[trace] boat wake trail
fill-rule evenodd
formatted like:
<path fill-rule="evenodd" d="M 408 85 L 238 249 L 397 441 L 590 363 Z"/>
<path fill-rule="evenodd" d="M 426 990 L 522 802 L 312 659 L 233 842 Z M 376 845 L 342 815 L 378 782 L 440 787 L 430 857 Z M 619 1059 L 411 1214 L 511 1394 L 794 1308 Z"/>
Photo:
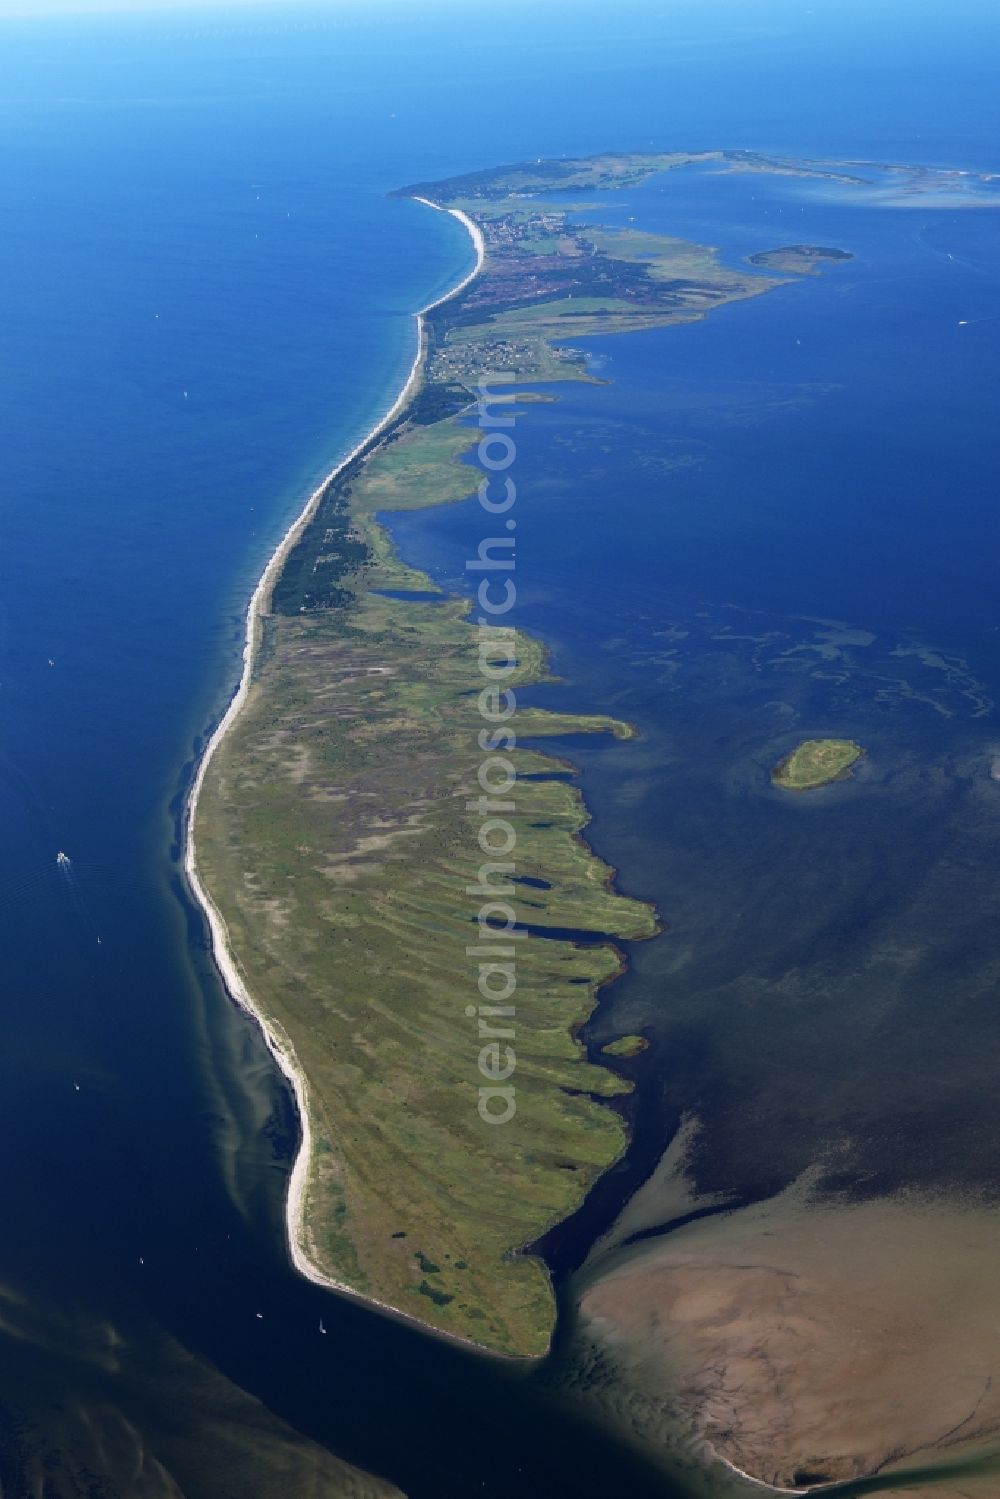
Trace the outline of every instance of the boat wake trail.
<path fill-rule="evenodd" d="M 98 946 L 103 945 L 72 860 L 64 851 L 60 850 L 56 857 L 56 865 L 61 884 L 69 897 L 77 923 L 89 942 Z"/>

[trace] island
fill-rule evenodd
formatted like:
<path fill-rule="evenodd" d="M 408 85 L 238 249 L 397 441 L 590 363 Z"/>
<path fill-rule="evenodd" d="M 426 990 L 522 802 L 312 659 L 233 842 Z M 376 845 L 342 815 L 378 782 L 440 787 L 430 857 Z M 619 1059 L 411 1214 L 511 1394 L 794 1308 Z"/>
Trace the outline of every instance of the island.
<path fill-rule="evenodd" d="M 580 218 L 592 197 L 692 163 L 736 171 L 768 169 L 748 153 L 703 152 L 538 161 L 400 189 L 400 212 L 451 214 L 471 235 L 477 264 L 452 292 L 417 315 L 418 350 L 406 385 L 383 419 L 317 489 L 269 562 L 248 609 L 242 682 L 199 763 L 188 809 L 186 867 L 230 995 L 255 1018 L 294 1092 L 302 1131 L 286 1208 L 290 1255 L 303 1275 L 503 1355 L 539 1356 L 548 1350 L 556 1306 L 546 1267 L 529 1246 L 576 1207 L 627 1144 L 624 1119 L 613 1103 L 632 1089 L 612 1062 L 639 1049 L 631 1037 L 592 1060 L 579 1033 L 604 987 L 623 971 L 622 941 L 653 937 L 659 921 L 649 905 L 624 895 L 583 837 L 589 816 L 565 761 L 545 752 L 545 740 L 606 733 L 626 743 L 634 730 L 608 715 L 550 712 L 519 701 L 522 690 L 548 676 L 543 643 L 441 590 L 400 558 L 382 519 L 385 513 L 463 500 L 491 476 L 501 497 L 504 425 L 528 408 L 518 386 L 592 379 L 578 339 L 683 324 L 783 284 L 780 279 L 724 266 L 713 248 Z M 484 513 L 485 574 L 501 599 L 511 520 Z"/>
<path fill-rule="evenodd" d="M 832 782 L 842 780 L 849 776 L 852 768 L 865 754 L 864 749 L 852 740 L 840 739 L 809 739 L 802 742 L 772 769 L 771 778 L 775 785 L 787 790 L 802 791 L 819 788 Z"/>
<path fill-rule="evenodd" d="M 650 1042 L 643 1036 L 634 1034 L 629 1034 L 612 1040 L 601 1048 L 603 1055 L 614 1058 L 628 1059 L 636 1056 L 647 1050 Z"/>
<path fill-rule="evenodd" d="M 750 255 L 747 259 L 750 264 L 772 270 L 808 275 L 818 274 L 823 262 L 843 263 L 854 258 L 853 253 L 842 249 L 804 244 L 783 247 Z"/>

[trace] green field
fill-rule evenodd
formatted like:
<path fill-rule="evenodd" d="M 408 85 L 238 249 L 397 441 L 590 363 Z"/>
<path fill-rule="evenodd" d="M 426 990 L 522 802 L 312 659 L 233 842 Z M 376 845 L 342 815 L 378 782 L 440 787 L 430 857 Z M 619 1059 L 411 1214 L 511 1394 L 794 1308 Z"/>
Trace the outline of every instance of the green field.
<path fill-rule="evenodd" d="M 532 933 L 517 948 L 516 1116 L 500 1129 L 484 1125 L 478 1112 L 480 1036 L 466 1009 L 479 1001 L 476 964 L 468 957 L 483 899 L 466 894 L 484 861 L 467 803 L 479 794 L 479 637 L 462 603 L 386 599 L 373 588 L 433 588 L 429 579 L 402 566 L 375 520 L 375 511 L 454 500 L 469 492 L 476 473 L 458 461 L 479 433 L 450 419 L 429 427 L 411 425 L 372 456 L 350 488 L 351 523 L 373 558 L 348 607 L 293 617 L 271 614 L 249 702 L 209 768 L 196 824 L 199 868 L 225 919 L 247 986 L 306 1072 L 314 1143 L 307 1195 L 305 1250 L 331 1277 L 444 1330 L 511 1354 L 540 1354 L 547 1346 L 554 1310 L 545 1267 L 516 1250 L 566 1214 L 625 1145 L 621 1121 L 599 1101 L 627 1089 L 612 1071 L 591 1065 L 574 1033 L 622 962 L 613 939 L 652 935 L 656 924 L 650 909 L 615 892 L 608 872 L 579 836 L 588 819 L 578 792 L 535 745 L 552 736 L 605 732 L 627 740 L 629 726 L 600 715 L 567 717 L 525 707 L 516 714 L 516 871 L 526 883 L 507 898 Z M 543 679 L 547 669 L 539 642 L 518 633 L 507 687 Z M 593 946 L 543 934 L 554 928 L 595 935 Z"/>

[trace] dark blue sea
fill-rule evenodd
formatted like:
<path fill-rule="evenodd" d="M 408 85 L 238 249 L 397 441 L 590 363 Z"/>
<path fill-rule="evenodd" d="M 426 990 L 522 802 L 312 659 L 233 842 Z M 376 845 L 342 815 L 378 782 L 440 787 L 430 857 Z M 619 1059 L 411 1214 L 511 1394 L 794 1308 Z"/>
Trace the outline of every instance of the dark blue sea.
<path fill-rule="evenodd" d="M 0 1055 L 0 1486 L 5 1494 L 271 1498 L 340 1493 L 328 1452 L 395 1483 L 413 1499 L 693 1494 L 695 1489 L 567 1394 L 558 1366 L 527 1374 L 452 1349 L 304 1284 L 286 1264 L 281 1205 L 296 1128 L 292 1105 L 257 1036 L 223 996 L 178 870 L 177 819 L 195 755 L 237 681 L 245 604 L 264 562 L 311 487 L 390 404 L 414 356 L 414 313 L 470 266 L 470 243 L 455 221 L 385 195 L 397 185 L 531 156 L 719 146 L 814 157 L 1000 171 L 1000 17 L 981 6 L 711 4 L 295 7 L 0 21 L 0 725 L 2 1016 Z M 634 1027 L 650 1035 L 631 1156 L 548 1248 L 565 1277 L 692 1107 L 703 1111 L 698 1186 L 751 1199 L 780 1188 L 850 1127 L 856 1153 L 842 1168 L 882 1188 L 996 1185 L 992 974 L 1000 970 L 995 918 L 1000 672 L 997 368 L 1000 351 L 1000 211 L 976 195 L 895 194 L 697 169 L 596 201 L 589 216 L 714 244 L 729 264 L 776 245 L 815 243 L 851 250 L 853 259 L 687 326 L 588 343 L 594 385 L 574 385 L 518 420 L 520 623 L 548 640 L 560 681 L 537 700 L 623 714 L 642 730 L 631 744 L 566 744 L 594 816 L 591 838 L 629 892 L 657 901 L 666 931 L 640 949 L 591 1024 L 592 1044 Z M 856 779 L 793 807 L 769 786 L 768 768 L 800 738 L 829 733 L 859 739 L 869 752 Z M 482 522 L 463 504 L 394 522 L 405 556 L 456 589 Z"/>

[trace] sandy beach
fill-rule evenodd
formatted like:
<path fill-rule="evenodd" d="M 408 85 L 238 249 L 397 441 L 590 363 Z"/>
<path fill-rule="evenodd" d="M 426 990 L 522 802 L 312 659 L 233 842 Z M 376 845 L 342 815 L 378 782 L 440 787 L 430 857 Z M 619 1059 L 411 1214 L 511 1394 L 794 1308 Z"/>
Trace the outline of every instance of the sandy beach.
<path fill-rule="evenodd" d="M 199 876 L 194 829 L 199 797 L 212 758 L 247 701 L 259 635 L 258 624 L 269 608 L 272 592 L 286 560 L 308 524 L 328 487 L 373 441 L 403 413 L 419 386 L 426 350 L 426 315 L 462 291 L 480 272 L 486 255 L 482 233 L 468 215 L 421 198 L 415 200 L 458 219 L 471 237 L 476 257 L 475 267 L 452 288 L 416 312 L 418 346 L 405 382 L 392 404 L 348 454 L 338 461 L 315 489 L 274 550 L 254 590 L 247 607 L 241 678 L 229 705 L 210 738 L 199 761 L 186 808 L 184 866 L 191 891 L 204 912 L 209 926 L 213 957 L 229 995 L 258 1024 L 267 1045 L 294 1093 L 300 1125 L 300 1142 L 290 1178 L 286 1207 L 286 1227 L 290 1255 L 295 1268 L 309 1280 L 402 1317 L 401 1313 L 374 1298 L 363 1296 L 319 1271 L 306 1254 L 303 1244 L 303 1206 L 312 1145 L 308 1101 L 308 1083 L 288 1039 L 256 1004 L 242 976 L 225 923 Z"/>

